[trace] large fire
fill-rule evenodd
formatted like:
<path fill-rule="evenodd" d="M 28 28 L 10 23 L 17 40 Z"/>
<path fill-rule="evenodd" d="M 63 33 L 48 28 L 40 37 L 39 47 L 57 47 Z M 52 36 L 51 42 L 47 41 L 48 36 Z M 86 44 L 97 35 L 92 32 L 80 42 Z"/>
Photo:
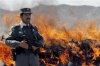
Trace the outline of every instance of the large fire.
<path fill-rule="evenodd" d="M 4 60 L 4 62 L 8 65 L 6 66 L 10 66 L 10 64 L 14 64 L 14 63 L 10 55 L 11 54 L 11 50 L 10 52 L 11 48 L 7 46 L 2 42 L 0 42 L 0 60 Z"/>
<path fill-rule="evenodd" d="M 81 66 L 86 66 L 87 62 L 87 58 L 85 57 L 85 52 L 87 52 L 83 49 L 82 51 L 80 47 L 81 47 L 82 40 L 87 40 L 89 41 L 89 45 L 90 47 L 93 51 L 88 50 L 89 55 L 87 57 L 94 57 L 89 61 L 88 65 L 91 66 L 93 66 L 95 61 L 99 58 L 99 63 L 100 61 L 100 34 L 99 30 L 98 30 L 96 25 L 96 21 L 94 20 L 88 21 L 91 22 L 83 27 L 85 28 L 82 28 L 82 26 L 78 24 L 79 25 L 74 26 L 74 28 L 70 29 L 67 28 L 67 26 L 62 26 L 61 24 L 59 25 L 56 23 L 60 23 L 52 20 L 49 20 L 49 17 L 46 17 L 45 19 L 45 15 L 41 14 L 39 15 L 35 15 L 34 19 L 32 19 L 34 25 L 35 24 L 37 26 L 40 32 L 44 38 L 45 40 L 46 47 L 41 48 L 41 49 L 40 53 L 45 55 L 50 53 L 50 54 L 49 58 L 45 57 L 40 58 L 40 61 L 41 63 L 46 65 L 47 66 L 56 66 L 60 64 L 64 65 L 63 66 L 67 64 L 70 64 L 72 59 L 76 57 L 80 58 L 80 62 L 82 62 Z M 14 64 L 14 61 L 13 63 L 12 59 L 10 55 L 11 53 L 10 49 L 12 49 L 4 44 L 5 43 L 0 42 L 0 59 L 4 60 L 7 65 L 8 66 L 10 66 L 10 64 Z M 62 48 L 58 48 L 58 52 L 60 52 L 56 55 L 55 53 L 52 52 L 56 49 L 51 49 L 49 52 L 47 49 L 53 46 L 55 46 L 59 47 L 59 46 Z M 7 26 L 12 26 L 8 23 L 11 22 L 13 24 L 11 20 L 10 19 L 10 17 L 7 17 L 9 14 L 5 16 L 4 17 L 5 24 L 9 25 Z M 13 18 L 13 22 L 14 20 L 18 22 L 20 20 L 18 16 L 12 16 L 11 19 L 12 17 L 16 17 L 15 19 Z M 50 60 L 55 60 L 54 62 L 50 62 Z M 73 38 L 73 42 L 72 40 Z M 75 60 L 77 61 L 77 59 Z M 77 62 L 75 63 L 77 64 Z"/>

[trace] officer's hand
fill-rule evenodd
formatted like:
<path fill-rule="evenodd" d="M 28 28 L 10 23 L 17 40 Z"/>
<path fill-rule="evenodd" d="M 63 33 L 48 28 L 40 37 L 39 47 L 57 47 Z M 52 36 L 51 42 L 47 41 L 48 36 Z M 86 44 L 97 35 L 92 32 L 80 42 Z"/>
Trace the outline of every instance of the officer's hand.
<path fill-rule="evenodd" d="M 28 42 L 24 40 L 22 41 L 21 42 L 19 46 L 23 48 L 28 49 L 28 44 L 25 42 Z"/>

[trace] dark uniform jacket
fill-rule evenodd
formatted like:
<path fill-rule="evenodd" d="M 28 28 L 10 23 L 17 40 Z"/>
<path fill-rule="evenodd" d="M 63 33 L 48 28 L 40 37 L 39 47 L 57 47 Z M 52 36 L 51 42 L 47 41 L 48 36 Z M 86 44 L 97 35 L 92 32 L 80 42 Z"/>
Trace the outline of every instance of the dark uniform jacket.
<path fill-rule="evenodd" d="M 5 43 L 10 46 L 14 48 L 18 48 L 20 44 L 20 42 L 26 38 L 27 36 L 28 39 L 36 42 L 36 43 L 34 44 L 39 47 L 43 46 L 43 41 L 44 43 L 43 38 L 38 31 L 36 27 L 34 27 L 30 24 L 26 25 L 17 25 L 12 28 L 12 31 L 10 35 L 8 35 L 10 36 L 6 38 Z M 36 45 L 36 44 L 37 44 L 38 45 Z"/>

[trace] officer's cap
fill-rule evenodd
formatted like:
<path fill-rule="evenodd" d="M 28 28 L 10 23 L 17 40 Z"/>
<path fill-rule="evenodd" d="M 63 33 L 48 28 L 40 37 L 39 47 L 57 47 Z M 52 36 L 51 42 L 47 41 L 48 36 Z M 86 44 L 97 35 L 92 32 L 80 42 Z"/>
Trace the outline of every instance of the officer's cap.
<path fill-rule="evenodd" d="M 21 13 L 27 13 L 32 14 L 31 9 L 29 8 L 22 8 L 21 11 Z"/>

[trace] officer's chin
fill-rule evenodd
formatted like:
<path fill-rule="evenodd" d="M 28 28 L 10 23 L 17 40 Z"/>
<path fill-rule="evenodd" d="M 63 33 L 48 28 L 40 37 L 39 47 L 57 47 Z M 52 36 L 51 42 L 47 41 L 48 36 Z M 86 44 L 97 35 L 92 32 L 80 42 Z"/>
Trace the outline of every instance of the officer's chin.
<path fill-rule="evenodd" d="M 28 22 L 30 22 L 30 19 L 25 20 Z"/>
<path fill-rule="evenodd" d="M 30 23 L 30 20 L 26 20 L 27 23 Z"/>
<path fill-rule="evenodd" d="M 27 21 L 23 23 L 28 24 L 31 23 L 29 22 L 31 21 Z"/>

